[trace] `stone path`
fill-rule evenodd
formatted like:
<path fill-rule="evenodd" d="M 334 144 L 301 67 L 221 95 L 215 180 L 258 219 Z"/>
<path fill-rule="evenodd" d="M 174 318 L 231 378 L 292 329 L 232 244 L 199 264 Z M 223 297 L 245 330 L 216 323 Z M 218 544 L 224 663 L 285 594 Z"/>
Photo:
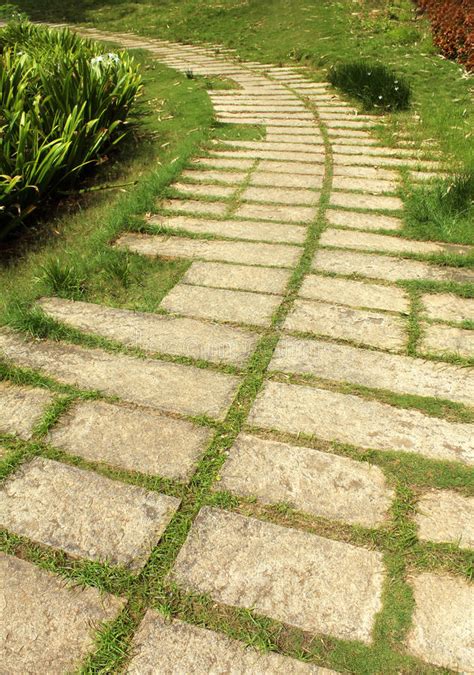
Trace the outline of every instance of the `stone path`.
<path fill-rule="evenodd" d="M 2 523 L 10 537 L 25 543 L 0 558 L 6 582 L 6 640 L 3 662 L 6 673 L 70 672 L 94 652 L 94 635 L 103 623 L 130 611 L 126 597 L 64 583 L 68 566 L 54 561 L 43 570 L 31 549 L 47 558 L 56 550 L 72 560 L 119 567 L 137 583 L 154 575 L 150 560 L 172 530 L 182 513 L 192 522 L 181 546 L 177 542 L 163 587 L 175 582 L 182 593 L 205 593 L 221 611 L 248 610 L 341 649 L 355 640 L 369 655 L 380 647 L 375 627 L 393 611 L 386 533 L 393 531 L 399 496 L 393 474 L 383 469 L 390 458 L 408 468 L 423 460 L 427 477 L 445 470 L 466 472 L 474 463 L 474 425 L 465 420 L 474 405 L 474 382 L 467 358 L 474 356 L 472 331 L 465 327 L 474 317 L 474 300 L 436 291 L 436 282 L 473 283 L 470 269 L 436 266 L 425 256 L 449 250 L 464 255 L 469 249 L 401 238 L 400 168 L 410 169 L 413 180 L 426 180 L 442 166 L 410 149 L 382 147 L 370 130 L 380 119 L 359 114 L 324 83 L 312 83 L 300 69 L 235 61 L 231 53 L 114 34 L 125 47 L 148 49 L 156 59 L 182 72 L 231 78 L 239 88 L 209 91 L 219 122 L 265 126 L 265 140 L 215 142 L 191 162 L 149 219 L 149 234 L 125 232 L 113 245 L 148 257 L 190 259 L 190 268 L 160 304 L 160 314 L 143 313 L 57 298 L 42 298 L 38 304 L 49 317 L 103 342 L 95 348 L 61 342 L 30 341 L 6 328 L 0 332 L 0 353 L 13 367 L 36 373 L 28 385 L 0 382 L 0 438 L 7 476 L 1 496 Z M 428 571 L 415 562 L 407 566 L 402 581 L 414 596 L 413 615 L 395 648 L 409 660 L 406 672 L 422 672 L 422 663 L 462 671 L 474 670 L 472 588 L 460 573 L 446 571 L 450 556 L 463 556 L 474 544 L 474 503 L 463 490 L 447 489 L 439 482 L 416 493 L 406 522 L 434 561 Z M 353 671 L 347 658 L 333 662 L 331 646 L 307 662 L 284 653 L 263 653 L 235 638 L 230 629 L 187 616 L 165 621 L 151 599 L 134 612 L 125 646 L 130 652 L 124 663 L 128 673 L 328 673 Z M 414 293 L 400 281 L 431 281 L 430 292 Z M 465 413 L 448 419 L 439 405 Z M 421 336 L 415 343 L 410 332 L 415 321 Z M 265 362 L 268 343 L 277 347 Z M 90 29 L 89 36 L 111 38 Z M 162 234 L 165 227 L 181 234 Z"/>

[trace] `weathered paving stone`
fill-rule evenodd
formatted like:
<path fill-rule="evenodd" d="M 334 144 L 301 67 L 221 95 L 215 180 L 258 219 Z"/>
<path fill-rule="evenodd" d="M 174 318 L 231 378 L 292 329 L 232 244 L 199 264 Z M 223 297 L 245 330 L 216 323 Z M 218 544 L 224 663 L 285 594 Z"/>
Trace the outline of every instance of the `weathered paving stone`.
<path fill-rule="evenodd" d="M 333 168 L 333 173 L 335 177 L 348 178 L 352 178 L 368 180 L 375 180 L 386 181 L 394 183 L 398 182 L 400 179 L 400 174 L 396 171 L 371 167 L 351 166 L 337 166 Z"/>
<path fill-rule="evenodd" d="M 426 313 L 429 318 L 434 319 L 457 322 L 461 322 L 467 320 L 474 320 L 474 299 L 458 297 L 452 294 L 430 294 L 422 296 L 422 302 L 425 308 Z"/>
<path fill-rule="evenodd" d="M 392 181 L 369 178 L 359 178 L 348 176 L 334 176 L 332 186 L 334 189 L 343 190 L 354 190 L 363 191 L 371 193 L 376 193 L 395 192 L 398 187 L 397 183 Z"/>
<path fill-rule="evenodd" d="M 175 190 L 183 194 L 200 197 L 223 198 L 231 197 L 235 192 L 237 188 L 228 186 L 209 184 L 185 183 L 174 183 L 171 187 Z"/>
<path fill-rule="evenodd" d="M 403 313 L 409 313 L 409 299 L 404 291 L 395 287 L 344 279 L 324 277 L 311 274 L 306 276 L 299 292 L 301 297 L 338 303 L 350 306 L 385 310 Z"/>
<path fill-rule="evenodd" d="M 128 675 L 142 675 L 146 673 L 184 673 L 194 675 L 231 673 L 235 675 L 256 675 L 260 673 L 270 673 L 277 675 L 335 675 L 334 671 L 298 661 L 272 652 L 264 653 L 218 633 L 177 620 L 168 622 L 156 612 L 148 610 L 134 638 L 132 650 L 133 656 L 127 671 Z"/>
<path fill-rule="evenodd" d="M 185 318 L 174 318 L 156 314 L 135 312 L 82 302 L 51 298 L 44 298 L 38 303 L 45 313 L 57 320 L 82 331 L 90 332 L 127 345 L 149 351 L 189 357 L 198 359 L 242 365 L 253 351 L 256 341 L 255 336 L 241 330 L 207 323 Z"/>
<path fill-rule="evenodd" d="M 75 558 L 82 558 L 123 566 L 133 570 L 141 569 L 149 556 L 151 549 L 159 540 L 179 504 L 178 499 L 108 479 L 98 474 L 44 458 L 36 458 L 23 466 L 6 481 L 0 495 L 2 526 L 17 534 L 47 546 L 64 551 Z"/>
<path fill-rule="evenodd" d="M 240 170 L 251 169 L 254 163 L 252 159 L 221 158 L 213 157 L 206 157 L 204 158 L 198 158 L 192 162 L 192 164 L 201 166 L 226 169 L 235 169 Z"/>
<path fill-rule="evenodd" d="M 252 218 L 274 221 L 283 221 L 296 223 L 300 222 L 305 223 L 311 222 L 316 217 L 317 211 L 316 207 L 300 206 L 293 206 L 262 204 L 245 204 L 237 208 L 235 215 L 237 217 L 253 219 Z"/>
<path fill-rule="evenodd" d="M 113 620 L 123 607 L 125 600 L 103 593 L 92 587 L 82 588 L 67 582 L 62 578 L 15 557 L 0 553 L 0 566 L 2 581 L 2 629 L 3 637 L 1 641 L 2 661 L 2 671 L 11 675 L 23 675 L 35 673 L 45 673 L 57 675 L 78 670 L 85 657 L 93 651 L 95 634 L 103 622 Z"/>
<path fill-rule="evenodd" d="M 469 405 L 474 404 L 474 379 L 469 369 L 448 364 L 443 364 L 441 369 L 439 364 L 418 358 L 383 353 L 345 345 L 326 342 L 314 339 L 303 339 L 286 336 L 279 341 L 270 365 L 270 369 L 296 373 L 305 373 L 333 381 L 342 381 L 378 389 L 383 389 L 395 392 L 446 399 Z"/>
<path fill-rule="evenodd" d="M 447 354 L 452 353 L 467 358 L 474 358 L 474 331 L 455 327 L 439 325 L 424 325 L 421 346 L 422 351 L 430 353 Z"/>
<path fill-rule="evenodd" d="M 360 129 L 369 128 L 375 126 L 375 122 L 371 120 L 364 121 L 360 121 L 351 119 L 337 120 L 330 119 L 326 119 L 325 122 L 326 126 L 331 129 L 334 128 Z"/>
<path fill-rule="evenodd" d="M 240 172 L 209 170 L 186 170 L 182 172 L 181 177 L 195 181 L 206 183 L 213 181 L 231 185 L 236 185 L 245 181 L 247 174 L 241 171 Z"/>
<path fill-rule="evenodd" d="M 398 230 L 402 228 L 402 223 L 401 219 L 396 218 L 384 215 L 379 215 L 346 211 L 339 211 L 334 209 L 330 209 L 326 211 L 325 217 L 331 225 L 357 229 L 376 230 L 380 229 L 393 230 Z"/>
<path fill-rule="evenodd" d="M 244 192 L 242 196 L 242 201 L 250 201 L 265 202 L 285 204 L 291 204 L 314 205 L 319 200 L 319 193 L 315 191 L 306 189 L 286 189 L 278 187 L 249 187 Z"/>
<path fill-rule="evenodd" d="M 403 201 L 397 197 L 391 197 L 378 195 L 362 194 L 346 192 L 332 192 L 330 199 L 330 204 L 347 208 L 373 209 L 388 210 L 399 210 L 403 208 Z"/>
<path fill-rule="evenodd" d="M 285 290 L 291 275 L 289 270 L 217 263 L 194 262 L 188 270 L 182 279 L 183 283 L 240 290 L 244 290 L 268 293 L 282 294 Z"/>
<path fill-rule="evenodd" d="M 208 201 L 201 201 L 189 199 L 169 199 L 171 200 L 166 200 L 161 203 L 161 208 L 165 210 L 182 212 L 191 214 L 192 215 L 198 214 L 207 215 L 224 215 L 228 206 L 226 202 Z"/>
<path fill-rule="evenodd" d="M 414 241 L 386 235 L 353 231 L 347 231 L 335 229 L 328 229 L 321 234 L 320 242 L 322 246 L 334 246 L 342 248 L 349 248 L 363 250 L 376 250 L 385 251 L 389 253 L 414 253 L 425 254 L 445 251 L 448 247 L 434 242 Z"/>
<path fill-rule="evenodd" d="M 229 457 L 220 473 L 220 479 L 215 489 L 223 489 L 239 495 L 256 497 L 264 503 L 286 503 L 301 511 L 317 516 L 373 527 L 384 520 L 394 493 L 387 488 L 384 475 L 378 467 L 322 452 L 306 447 L 300 447 L 241 434 L 229 452 Z"/>
<path fill-rule="evenodd" d="M 404 324 L 400 318 L 373 311 L 363 310 L 311 300 L 297 299 L 291 312 L 283 325 L 286 330 L 319 335 L 326 335 L 338 339 L 344 339 L 389 350 L 399 350 L 405 345 L 407 338 Z"/>
<path fill-rule="evenodd" d="M 14 385 L 4 381 L 0 381 L 0 434 L 13 434 L 18 436 L 24 440 L 30 439 L 35 425 L 41 418 L 47 407 L 52 402 L 52 395 L 48 390 Z"/>
<path fill-rule="evenodd" d="M 324 165 L 320 165 L 301 162 L 292 162 L 272 161 L 266 160 L 259 162 L 257 170 L 282 173 L 290 173 L 315 176 L 323 176 L 325 171 Z"/>
<path fill-rule="evenodd" d="M 254 185 L 274 187 L 291 188 L 319 188 L 322 186 L 323 178 L 322 176 L 314 176 L 301 174 L 281 173 L 262 171 L 256 171 L 251 176 L 250 182 Z"/>
<path fill-rule="evenodd" d="M 474 671 L 474 651 L 472 647 L 473 632 L 472 611 L 474 604 L 474 587 L 464 579 L 431 573 L 424 573 L 413 576 L 410 582 L 413 588 L 415 604 L 415 609 L 412 621 L 412 627 L 408 636 L 407 645 L 410 652 L 425 661 L 461 672 L 469 673 Z"/>
<path fill-rule="evenodd" d="M 288 433 L 313 435 L 328 441 L 335 441 L 378 450 L 394 450 L 414 453 L 437 460 L 460 461 L 467 464 L 474 464 L 474 426 L 469 424 L 452 423 L 437 418 L 426 416 L 417 411 L 396 408 L 386 404 L 367 400 L 354 396 L 306 386 L 292 385 L 272 381 L 266 383 L 263 390 L 259 395 L 248 420 L 250 424 L 266 429 L 274 429 Z"/>
<path fill-rule="evenodd" d="M 279 161 L 289 161 L 313 163 L 324 163 L 325 155 L 321 152 L 303 153 L 299 151 L 275 150 L 230 150 L 215 152 L 216 156 L 223 157 L 249 158 L 256 159 L 261 159 Z"/>
<path fill-rule="evenodd" d="M 340 138 L 358 138 L 365 139 L 370 138 L 370 132 L 361 130 L 347 129 L 342 129 L 334 128 L 332 129 L 328 129 L 328 135 L 330 139 L 334 142 L 337 140 L 338 143 Z M 340 105 L 339 101 L 337 105 Z"/>
<path fill-rule="evenodd" d="M 27 341 L 21 336 L 9 331 L 0 331 L 0 354 L 20 365 L 42 371 L 62 382 L 86 389 L 96 389 L 121 398 L 128 402 L 159 409 L 193 415 L 205 414 L 218 418 L 223 418 L 231 402 L 239 380 L 235 377 L 209 370 L 151 359 L 140 359 L 120 354 L 111 353 L 98 349 L 86 349 L 76 345 L 45 341 Z"/>
<path fill-rule="evenodd" d="M 301 144 L 310 143 L 314 144 L 316 143 L 321 145 L 323 142 L 322 136 L 316 132 L 311 135 L 295 133 L 280 133 L 273 128 L 273 129 L 267 132 L 265 137 L 268 142 L 278 143 L 286 147 L 286 143 L 297 143 Z"/>
<path fill-rule="evenodd" d="M 333 150 L 335 153 L 354 154 L 359 154 L 364 153 L 365 155 L 384 156 L 393 156 L 417 158 L 417 153 L 412 150 L 404 148 L 392 148 L 376 146 L 377 147 L 365 146 L 361 146 L 353 147 L 341 144 L 333 144 Z"/>
<path fill-rule="evenodd" d="M 185 480 L 190 477 L 210 438 L 209 431 L 183 420 L 173 419 L 143 408 L 134 408 L 112 404 L 102 401 L 83 401 L 76 404 L 64 415 L 48 435 L 47 442 L 73 455 L 79 456 L 89 461 L 101 462 L 130 471 L 137 471 L 145 474 L 158 475 L 173 479 Z"/>
<path fill-rule="evenodd" d="M 339 250 L 331 250 L 319 249 L 315 255 L 313 265 L 315 270 L 336 273 L 344 275 L 359 274 L 365 277 L 390 281 L 407 280 L 414 279 L 447 281 L 445 280 L 466 281 L 473 281 L 474 273 L 466 268 L 460 268 L 440 267 L 427 263 L 382 255 Z"/>
<path fill-rule="evenodd" d="M 378 167 L 396 167 L 403 166 L 419 168 L 422 170 L 438 168 L 439 162 L 406 158 L 374 156 L 369 156 L 361 154 L 356 155 L 333 153 L 333 160 L 336 165 L 354 165 Z"/>
<path fill-rule="evenodd" d="M 280 244 L 239 242 L 218 240 L 203 240 L 155 235 L 129 234 L 121 235 L 116 244 L 120 247 L 128 249 L 143 255 L 176 258 L 201 259 L 211 261 L 219 261 L 252 265 L 268 265 L 278 267 L 294 267 L 301 253 L 301 248 Z M 248 208 L 261 208 L 256 205 Z"/>
<path fill-rule="evenodd" d="M 174 313 L 220 321 L 224 321 L 259 326 L 269 326 L 273 314 L 282 300 L 279 296 L 251 293 L 244 291 L 227 290 L 182 284 L 177 284 L 164 299 L 161 304 L 162 308 Z"/>
<path fill-rule="evenodd" d="M 286 223 L 267 223 L 260 221 L 224 220 L 213 220 L 206 218 L 194 218 L 187 216 L 163 216 L 157 215 L 150 218 L 149 223 L 158 224 L 169 228 L 202 234 L 213 234 L 219 236 L 229 237 L 251 241 L 266 241 L 274 243 L 286 243 L 299 244 L 303 243 L 307 233 L 303 227 Z"/>
<path fill-rule="evenodd" d="M 310 153 L 315 152 L 319 153 L 324 151 L 324 145 L 322 142 L 316 143 L 313 141 L 308 140 L 298 143 L 293 139 L 293 141 L 283 144 L 278 141 L 271 141 L 267 139 L 264 141 L 228 141 L 224 142 L 226 145 L 239 148 L 258 150 L 281 151 L 281 150 L 293 152 Z"/>
<path fill-rule="evenodd" d="M 447 490 L 431 490 L 423 495 L 418 503 L 415 521 L 418 527 L 418 535 L 420 539 L 437 542 L 451 542 L 463 548 L 474 548 L 474 497 L 466 497 L 456 492 Z"/>
<path fill-rule="evenodd" d="M 213 508 L 205 507 L 200 512 L 193 525 L 189 535 L 177 558 L 172 574 L 174 579 L 185 588 L 208 594 L 216 601 L 231 606 L 252 608 L 258 613 L 313 633 L 325 633 L 344 639 L 352 639 L 370 643 L 375 614 L 381 609 L 381 595 L 384 573 L 381 554 L 376 552 Z"/>

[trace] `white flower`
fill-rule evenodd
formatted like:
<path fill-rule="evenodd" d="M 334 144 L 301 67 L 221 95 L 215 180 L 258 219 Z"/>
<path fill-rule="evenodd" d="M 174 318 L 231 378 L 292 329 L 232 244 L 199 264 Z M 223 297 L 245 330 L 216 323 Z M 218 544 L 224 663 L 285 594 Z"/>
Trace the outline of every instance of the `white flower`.
<path fill-rule="evenodd" d="M 103 67 L 117 66 L 120 62 L 120 58 L 117 54 L 113 53 L 109 53 L 97 56 L 92 58 L 90 62 L 92 66 L 100 66 L 98 67 L 105 66 Z"/>

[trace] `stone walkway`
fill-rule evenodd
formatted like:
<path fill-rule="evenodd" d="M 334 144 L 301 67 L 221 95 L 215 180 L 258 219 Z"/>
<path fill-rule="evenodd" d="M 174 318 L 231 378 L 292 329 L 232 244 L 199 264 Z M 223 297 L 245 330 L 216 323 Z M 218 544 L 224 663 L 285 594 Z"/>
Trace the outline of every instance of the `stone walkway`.
<path fill-rule="evenodd" d="M 441 167 L 412 149 L 380 147 L 371 130 L 380 120 L 359 114 L 323 83 L 310 82 L 299 69 L 238 62 L 228 52 L 114 34 L 124 47 L 148 49 L 159 61 L 180 71 L 232 79 L 240 88 L 209 91 L 219 122 L 265 126 L 265 140 L 217 142 L 180 175 L 170 199 L 158 204 L 147 234 L 126 232 L 113 245 L 146 256 L 192 260 L 187 272 L 161 303 L 162 313 L 148 314 L 55 298 L 41 299 L 43 312 L 65 325 L 123 346 L 119 351 L 60 342 L 30 341 L 6 328 L 0 332 L 0 352 L 13 367 L 26 368 L 57 383 L 51 388 L 0 382 L 0 440 L 17 450 L 4 451 L 11 470 L 1 495 L 1 520 L 12 548 L 1 558 L 6 592 L 3 667 L 7 673 L 64 673 L 76 668 L 94 651 L 94 631 L 128 611 L 127 598 L 65 583 L 61 566 L 36 564 L 54 549 L 72 559 L 122 567 L 134 575 L 146 574 L 149 561 L 192 498 L 206 462 L 215 468 L 180 550 L 178 545 L 166 581 L 185 593 L 206 594 L 217 607 L 245 609 L 336 645 L 355 640 L 370 651 L 375 644 L 374 627 L 390 606 L 391 580 L 384 537 L 396 517 L 397 486 L 371 458 L 394 457 L 404 466 L 421 461 L 427 475 L 439 460 L 463 471 L 474 464 L 474 425 L 428 409 L 435 398 L 460 411 L 474 406 L 474 380 L 464 358 L 474 356 L 473 333 L 461 323 L 474 317 L 474 301 L 445 293 L 412 294 L 402 280 L 474 282 L 473 270 L 434 265 L 426 255 L 454 249 L 462 255 L 468 248 L 401 239 L 400 167 L 422 181 Z M 331 673 L 326 668 L 274 652 L 263 654 L 224 634 L 178 619 L 168 622 L 151 606 L 143 607 L 130 634 L 129 673 Z M 474 671 L 473 590 L 466 580 L 436 564 L 408 567 L 405 581 L 413 592 L 413 618 L 396 650 L 410 658 L 408 672 L 425 672 L 420 662 L 459 671 Z M 427 487 L 417 494 L 407 521 L 427 554 L 438 561 L 474 546 L 474 500 L 459 490 Z M 422 334 L 417 343 L 410 342 L 410 324 L 419 320 Z M 155 225 L 173 230 L 173 234 L 152 234 Z M 231 497 L 228 509 L 216 499 L 221 493 Z M 112 37 L 90 29 L 87 34 L 100 40 Z M 53 419 L 44 436 L 39 430 L 46 419 Z M 137 486 L 137 472 L 149 478 Z"/>

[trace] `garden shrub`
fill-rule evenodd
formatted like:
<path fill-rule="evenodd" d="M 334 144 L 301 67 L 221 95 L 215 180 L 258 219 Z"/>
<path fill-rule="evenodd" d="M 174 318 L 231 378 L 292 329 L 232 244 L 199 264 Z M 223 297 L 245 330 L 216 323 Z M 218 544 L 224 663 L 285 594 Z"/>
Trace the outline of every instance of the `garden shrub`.
<path fill-rule="evenodd" d="M 22 221 L 59 187 L 70 186 L 86 168 L 97 162 L 101 155 L 122 139 L 126 132 L 126 120 L 141 86 L 141 78 L 133 61 L 126 53 L 114 54 L 102 54 L 103 48 L 97 43 L 82 39 L 67 29 L 54 30 L 34 25 L 24 20 L 10 22 L 0 33 L 0 237 L 5 235 L 13 226 Z"/>
<path fill-rule="evenodd" d="M 431 24 L 435 44 L 443 55 L 450 59 L 455 59 L 466 66 L 467 70 L 474 71 L 474 5 L 473 0 L 418 0 L 418 5 L 427 15 Z"/>
<path fill-rule="evenodd" d="M 409 107 L 411 95 L 411 90 L 407 82 L 402 78 L 383 65 L 378 65 L 361 62 L 339 63 L 329 70 L 329 81 L 344 92 L 360 100 L 365 110 L 375 110 L 390 111 L 403 110 Z"/>

